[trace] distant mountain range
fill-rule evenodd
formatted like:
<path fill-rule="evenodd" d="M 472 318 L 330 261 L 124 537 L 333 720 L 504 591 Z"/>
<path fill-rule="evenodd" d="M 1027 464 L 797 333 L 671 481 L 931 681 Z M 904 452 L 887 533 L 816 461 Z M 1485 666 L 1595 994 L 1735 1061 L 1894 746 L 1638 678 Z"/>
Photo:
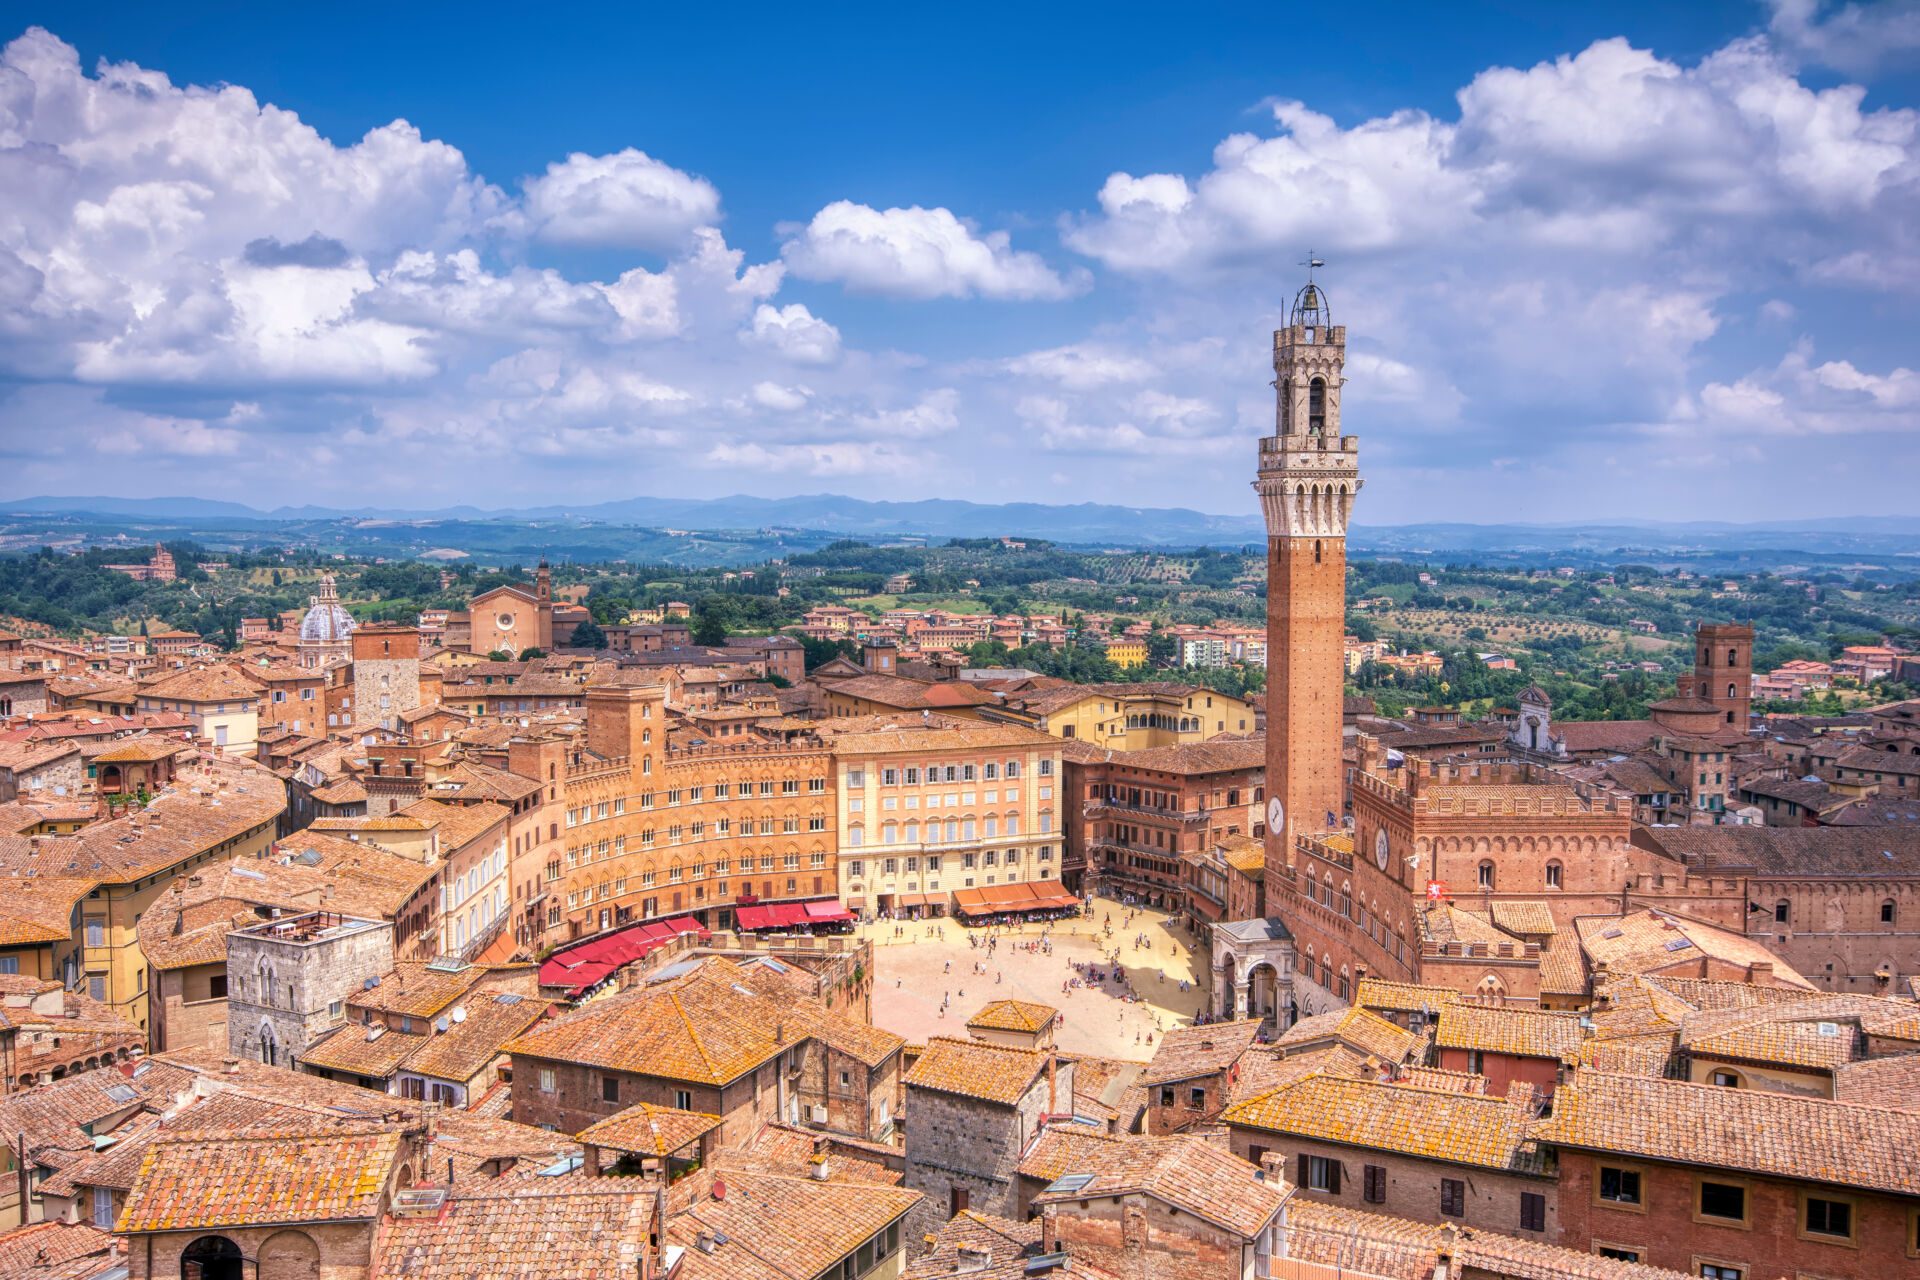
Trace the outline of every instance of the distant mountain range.
<path fill-rule="evenodd" d="M 787 530 L 862 538 L 1015 536 L 1082 546 L 1184 547 L 1257 545 L 1265 535 L 1258 515 L 1214 515 L 1185 508 L 1145 508 L 1100 504 L 988 504 L 948 499 L 893 502 L 820 494 L 778 498 L 736 496 L 708 499 L 638 497 L 594 504 L 489 509 L 467 506 L 439 509 L 284 507 L 265 511 L 238 503 L 189 497 L 130 498 L 42 496 L 0 501 L 0 519 L 104 517 L 121 521 L 187 522 L 227 527 L 365 521 L 429 524 L 557 522 L 566 525 L 628 525 L 654 529 L 715 530 Z M 1627 521 L 1541 525 L 1444 523 L 1354 527 L 1349 543 L 1356 554 L 1534 556 L 1553 553 L 1618 559 L 1639 549 L 1658 555 L 1763 551 L 1773 556 L 1920 556 L 1920 516 L 1866 516 L 1772 521 L 1760 523 Z"/>

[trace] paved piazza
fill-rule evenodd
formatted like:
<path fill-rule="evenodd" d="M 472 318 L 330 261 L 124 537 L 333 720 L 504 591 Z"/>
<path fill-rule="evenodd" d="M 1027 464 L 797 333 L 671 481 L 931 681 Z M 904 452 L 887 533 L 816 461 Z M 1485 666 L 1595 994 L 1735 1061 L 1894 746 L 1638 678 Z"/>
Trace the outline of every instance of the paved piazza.
<path fill-rule="evenodd" d="M 873 941 L 876 973 L 872 1013 L 875 1023 L 918 1044 L 935 1035 L 966 1036 L 965 1021 L 991 1000 L 1014 998 L 1051 1005 L 1064 1013 L 1056 1042 L 1063 1051 L 1145 1061 L 1154 1053 L 1147 1036 L 1189 1022 L 1204 1003 L 1204 989 L 1193 981 L 1193 944 L 1190 935 L 1163 913 L 1096 899 L 1090 915 L 1049 924 L 969 928 L 952 919 L 863 924 L 858 931 Z M 1074 967 L 1076 962 L 1106 971 L 1105 982 L 1095 983 Z M 1021 947 L 1044 938 L 1051 942 L 1051 954 Z M 1082 985 L 1063 992 L 1062 983 L 1078 977 Z M 1116 947 L 1121 953 L 1118 973 L 1110 958 Z M 1136 945 L 1136 934 L 1144 934 L 1148 947 Z M 986 945 L 990 936 L 998 943 L 990 953 Z"/>

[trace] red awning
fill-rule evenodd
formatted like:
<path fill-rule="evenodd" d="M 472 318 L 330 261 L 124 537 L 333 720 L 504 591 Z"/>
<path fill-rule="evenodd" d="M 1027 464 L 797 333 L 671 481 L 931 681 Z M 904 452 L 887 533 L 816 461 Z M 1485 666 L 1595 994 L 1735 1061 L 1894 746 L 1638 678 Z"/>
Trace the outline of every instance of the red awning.
<path fill-rule="evenodd" d="M 816 923 L 834 923 L 849 922 L 854 918 L 851 912 L 841 907 L 838 901 L 829 899 L 804 903 L 809 921 Z"/>
<path fill-rule="evenodd" d="M 745 930 L 756 930 L 775 926 L 775 922 L 770 917 L 769 907 L 762 905 L 742 905 L 735 908 L 735 917 L 738 928 Z"/>

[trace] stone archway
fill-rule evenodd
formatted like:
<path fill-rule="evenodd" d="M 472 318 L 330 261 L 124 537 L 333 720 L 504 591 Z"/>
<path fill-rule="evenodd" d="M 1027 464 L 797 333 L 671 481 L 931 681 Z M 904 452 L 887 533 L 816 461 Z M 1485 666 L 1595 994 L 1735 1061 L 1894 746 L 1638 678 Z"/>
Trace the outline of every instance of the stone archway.
<path fill-rule="evenodd" d="M 225 1236 L 204 1236 L 194 1240 L 181 1254 L 180 1280 L 243 1280 L 243 1258 L 239 1246 Z"/>
<path fill-rule="evenodd" d="M 289 1229 L 277 1232 L 262 1243 L 259 1249 L 256 1268 L 258 1280 L 318 1280 L 320 1273 L 320 1258 L 318 1244 L 303 1231 Z"/>

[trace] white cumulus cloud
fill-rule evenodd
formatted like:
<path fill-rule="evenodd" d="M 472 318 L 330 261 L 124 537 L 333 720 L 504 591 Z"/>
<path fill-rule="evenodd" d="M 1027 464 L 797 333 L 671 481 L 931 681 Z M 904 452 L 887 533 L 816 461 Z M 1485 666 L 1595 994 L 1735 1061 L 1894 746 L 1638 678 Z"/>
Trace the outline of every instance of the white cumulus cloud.
<path fill-rule="evenodd" d="M 892 208 L 881 210 L 844 200 L 825 206 L 782 247 L 783 258 L 798 276 L 811 280 L 834 281 L 859 291 L 922 299 L 939 298 L 1060 299 L 1085 288 L 1084 274 L 1059 275 L 1035 253 L 1013 249 L 1007 231 L 978 233 L 945 208 Z"/>

